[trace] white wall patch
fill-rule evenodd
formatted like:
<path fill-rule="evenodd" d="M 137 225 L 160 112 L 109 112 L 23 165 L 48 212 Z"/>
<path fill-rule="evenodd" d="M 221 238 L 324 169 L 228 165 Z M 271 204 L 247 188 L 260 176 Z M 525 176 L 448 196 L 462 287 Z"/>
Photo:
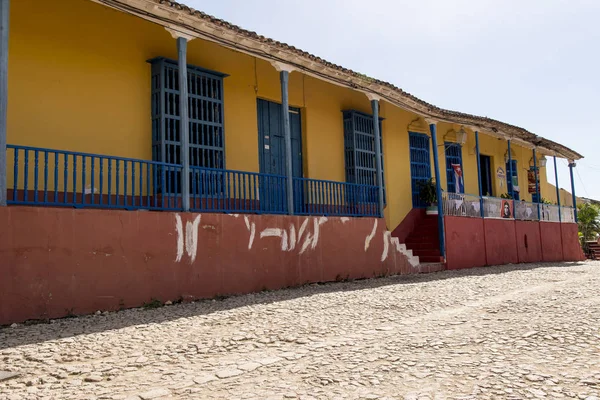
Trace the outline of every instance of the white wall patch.
<path fill-rule="evenodd" d="M 371 233 L 366 237 L 365 242 L 365 248 L 364 246 L 365 253 L 368 249 L 371 241 L 375 235 L 378 223 L 378 220 L 376 219 L 375 218 L 374 223 Z"/>
<path fill-rule="evenodd" d="M 180 262 L 183 256 L 185 246 L 185 251 L 190 258 L 190 263 L 194 262 L 197 256 L 198 236 L 198 229 L 201 218 L 201 215 L 197 215 L 193 222 L 186 221 L 186 228 L 184 234 L 182 220 L 180 215 L 176 214 L 177 249 L 176 262 Z"/>
<path fill-rule="evenodd" d="M 291 251 L 295 249 L 296 245 L 296 232 L 294 224 L 290 224 L 289 232 L 290 230 L 289 239 L 289 251 Z"/>
<path fill-rule="evenodd" d="M 181 218 L 179 214 L 176 214 L 176 221 L 177 243 L 177 251 L 176 262 L 180 262 L 183 256 L 184 250 L 184 239 L 182 222 Z"/>
<path fill-rule="evenodd" d="M 388 256 L 389 250 L 389 244 L 391 236 L 391 232 L 387 231 L 383 234 L 383 242 L 384 246 L 382 254 L 381 259 L 382 262 L 386 260 Z"/>
<path fill-rule="evenodd" d="M 297 243 L 300 243 L 300 241 L 304 233 L 309 221 L 309 218 L 306 218 L 303 222 L 299 230 L 297 238 Z"/>

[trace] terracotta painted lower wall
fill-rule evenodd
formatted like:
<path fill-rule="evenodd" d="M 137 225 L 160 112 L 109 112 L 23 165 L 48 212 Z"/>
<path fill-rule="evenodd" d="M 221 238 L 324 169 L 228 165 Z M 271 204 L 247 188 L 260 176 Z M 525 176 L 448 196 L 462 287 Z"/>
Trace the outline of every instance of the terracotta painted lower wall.
<path fill-rule="evenodd" d="M 519 262 L 516 235 L 515 221 L 511 220 L 493 219 L 484 219 L 484 224 L 486 247 L 487 265 L 492 265 L 515 264 Z"/>
<path fill-rule="evenodd" d="M 585 259 L 578 240 L 577 231 L 577 224 L 569 223 L 564 224 L 543 222 L 455 217 L 445 217 L 445 232 L 447 269 L 458 269 L 476 267 L 486 265 L 500 265 L 512 263 L 528 263 L 552 261 L 580 261 Z"/>
<path fill-rule="evenodd" d="M 563 258 L 566 260 L 585 260 L 586 258 L 584 253 L 581 247 L 578 236 L 578 225 L 575 223 L 568 223 L 566 224 L 561 224 L 562 243 L 563 249 Z"/>
<path fill-rule="evenodd" d="M 399 239 L 400 243 L 404 243 L 408 237 L 414 230 L 417 225 L 426 217 L 426 210 L 423 208 L 412 208 L 409 212 L 398 226 L 393 230 L 392 235 L 393 237 L 397 237 Z"/>
<path fill-rule="evenodd" d="M 518 258 L 520 263 L 530 263 L 539 262 L 543 260 L 542 243 L 540 233 L 540 226 L 539 222 L 531 221 L 515 221 L 517 247 L 518 253 Z"/>
<path fill-rule="evenodd" d="M 563 252 L 562 235 L 561 224 L 549 222 L 540 222 L 540 228 L 543 253 L 543 261 L 551 262 L 552 261 L 559 261 L 563 260 Z"/>
<path fill-rule="evenodd" d="M 183 299 L 188 300 L 282 288 L 310 283 L 432 271 L 430 267 L 422 271 L 416 265 L 415 258 L 387 232 L 383 220 L 364 218 L 340 218 L 177 213 L 160 212 L 19 207 L 2 207 L 0 215 L 0 325 L 32 319 L 56 318 L 68 315 L 139 306 L 155 298 L 162 301 Z"/>
<path fill-rule="evenodd" d="M 483 266 L 487 264 L 484 230 L 484 220 L 480 218 L 471 218 L 453 217 L 449 216 L 444 218 L 445 226 L 446 260 L 447 269 L 459 269 L 477 267 Z"/>

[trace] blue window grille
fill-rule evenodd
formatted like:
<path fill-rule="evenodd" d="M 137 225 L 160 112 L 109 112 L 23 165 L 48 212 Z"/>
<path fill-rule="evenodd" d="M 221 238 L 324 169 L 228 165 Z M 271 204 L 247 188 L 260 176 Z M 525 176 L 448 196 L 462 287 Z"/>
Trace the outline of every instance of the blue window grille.
<path fill-rule="evenodd" d="M 509 168 L 509 164 L 507 161 L 506 166 L 506 173 L 508 178 L 507 181 L 507 188 L 509 195 L 511 192 L 513 187 L 513 183 L 514 181 L 518 187 L 518 175 L 517 160 L 512 159 L 512 178 L 511 180 L 508 176 L 510 170 Z M 520 194 L 517 190 L 513 192 L 514 200 L 520 200 Z"/>
<path fill-rule="evenodd" d="M 346 182 L 363 185 L 377 186 L 376 165 L 375 137 L 372 114 L 370 115 L 353 110 L 343 110 L 344 132 L 345 162 L 345 168 Z M 384 158 L 382 141 L 381 137 L 383 117 L 379 121 L 382 174 L 383 175 Z M 383 177 L 382 182 L 384 193 L 384 203 L 386 198 L 385 185 L 385 180 Z M 361 201 L 368 201 L 367 197 Z"/>
<path fill-rule="evenodd" d="M 217 169 L 225 169 L 223 94 L 223 82 L 224 74 L 188 65 L 189 149 L 189 158 L 190 166 Z M 180 97 L 178 66 L 176 61 L 160 57 L 148 61 L 151 65 L 152 85 L 152 155 L 154 161 L 180 165 L 182 163 L 181 150 L 179 95 Z M 205 181 L 198 170 L 192 169 L 190 173 L 190 188 L 194 188 L 194 195 L 214 196 L 222 192 L 224 187 L 222 183 L 203 185 Z M 173 184 L 164 191 L 176 193 L 180 190 L 178 176 L 167 181 Z"/>
<path fill-rule="evenodd" d="M 411 182 L 413 207 L 418 208 L 423 208 L 429 205 L 421 200 L 420 195 L 421 185 L 426 182 L 431 178 L 431 168 L 429 136 L 420 133 L 410 132 L 409 133 L 410 164 L 411 166 Z"/>
<path fill-rule="evenodd" d="M 462 147 L 459 143 L 445 142 L 446 171 L 447 173 L 447 191 L 450 193 L 456 193 L 456 185 L 454 169 L 453 170 L 452 164 L 458 164 L 461 166 L 461 170 L 464 171 L 462 161 Z M 463 187 L 460 193 L 464 193 L 464 185 Z M 464 183 L 464 177 L 463 180 Z"/>

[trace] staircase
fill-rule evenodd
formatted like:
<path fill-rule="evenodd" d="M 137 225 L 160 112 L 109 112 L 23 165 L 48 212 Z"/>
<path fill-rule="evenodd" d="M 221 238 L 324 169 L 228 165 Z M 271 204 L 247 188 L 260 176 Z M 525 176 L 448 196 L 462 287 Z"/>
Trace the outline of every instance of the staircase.
<path fill-rule="evenodd" d="M 600 260 L 600 244 L 597 242 L 587 242 L 587 244 L 589 248 L 589 253 L 587 256 L 595 260 Z"/>
<path fill-rule="evenodd" d="M 413 230 L 408 236 L 406 240 L 406 248 L 412 250 L 414 256 L 418 256 L 421 263 L 443 263 L 444 261 L 443 257 L 441 257 L 439 241 L 438 224 L 438 216 L 426 216 L 418 222 Z M 598 255 L 600 258 L 600 251 Z"/>

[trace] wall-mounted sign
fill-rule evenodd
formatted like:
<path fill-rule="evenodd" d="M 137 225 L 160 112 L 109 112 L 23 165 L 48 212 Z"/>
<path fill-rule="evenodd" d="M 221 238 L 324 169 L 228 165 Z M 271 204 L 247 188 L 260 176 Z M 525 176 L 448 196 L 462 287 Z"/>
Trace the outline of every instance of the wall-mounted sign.
<path fill-rule="evenodd" d="M 505 179 L 506 176 L 503 168 L 502 167 L 498 167 L 496 172 L 497 174 L 498 179 Z"/>
<path fill-rule="evenodd" d="M 503 168 L 502 167 L 498 167 L 496 171 L 497 177 L 499 181 L 500 185 L 500 187 L 503 187 L 504 185 L 504 181 L 506 177 L 506 175 Z"/>
<path fill-rule="evenodd" d="M 533 168 L 532 166 L 528 172 L 528 192 L 531 193 L 536 193 L 536 179 L 539 187 L 539 171 L 536 171 L 534 167 Z"/>

